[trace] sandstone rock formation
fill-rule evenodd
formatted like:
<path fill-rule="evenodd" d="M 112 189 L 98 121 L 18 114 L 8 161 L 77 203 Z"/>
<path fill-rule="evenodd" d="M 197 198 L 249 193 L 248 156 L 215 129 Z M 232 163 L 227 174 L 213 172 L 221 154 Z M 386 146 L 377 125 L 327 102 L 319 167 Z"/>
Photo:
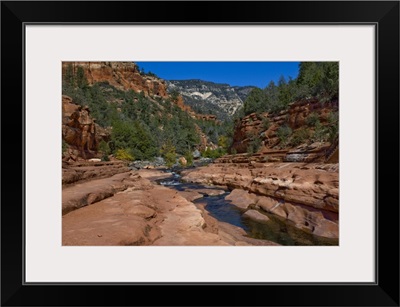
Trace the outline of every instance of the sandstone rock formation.
<path fill-rule="evenodd" d="M 206 135 L 196 123 L 195 125 L 196 131 L 200 138 L 200 141 L 196 149 L 202 151 L 206 150 L 208 148 L 213 150 L 217 148 L 218 146 L 209 140 L 209 139 Z"/>
<path fill-rule="evenodd" d="M 318 142 L 310 143 L 308 138 L 299 146 L 294 146 L 282 144 L 277 134 L 278 128 L 285 124 L 292 129 L 293 133 L 302 130 L 306 130 L 311 133 L 314 131 L 314 127 L 307 126 L 307 120 L 311 114 L 317 116 L 322 126 L 327 125 L 330 116 L 334 113 L 338 112 L 338 101 L 333 101 L 322 103 L 315 99 L 303 99 L 290 104 L 289 108 L 277 114 L 268 114 L 270 113 L 259 114 L 253 113 L 242 118 L 235 128 L 231 150 L 240 153 L 246 153 L 249 145 L 254 138 L 259 138 L 261 141 L 261 146 L 257 153 L 265 158 L 271 158 L 275 161 L 306 162 L 323 162 L 328 161 L 332 163 L 338 163 L 338 149 L 339 143 L 338 138 L 331 142 Z"/>
<path fill-rule="evenodd" d="M 93 84 L 97 82 L 106 82 L 122 90 L 127 90 L 131 89 L 136 92 L 142 92 L 147 96 L 152 96 L 167 97 L 166 85 L 165 81 L 153 76 L 146 75 L 142 75 L 138 69 L 138 66 L 132 62 L 63 62 L 62 66 L 62 70 L 64 77 L 67 72 L 68 66 L 71 65 L 75 74 L 78 67 L 82 67 L 89 84 Z"/>
<path fill-rule="evenodd" d="M 183 194 L 165 187 L 154 184 L 152 181 L 169 175 L 156 170 L 142 170 L 121 173 L 105 179 L 97 179 L 63 188 L 62 244 L 78 246 L 106 246 L 147 245 L 170 246 L 217 246 L 240 245 L 278 245 L 273 242 L 248 238 L 243 230 L 235 226 L 220 223 L 206 213 L 203 208 L 198 208 L 185 197 L 193 197 L 193 193 Z"/>
<path fill-rule="evenodd" d="M 113 176 L 116 174 L 127 172 L 130 170 L 126 162 L 121 161 L 117 161 L 85 162 L 69 163 L 64 161 L 62 167 L 62 182 L 63 188 L 70 185 L 84 182 L 89 180 L 105 178 Z"/>
<path fill-rule="evenodd" d="M 105 129 L 96 124 L 94 119 L 90 116 L 90 112 L 89 108 L 80 106 L 74 103 L 70 97 L 63 95 L 62 98 L 62 139 L 65 141 L 69 148 L 64 154 L 64 161 L 72 160 L 75 161 L 79 158 L 87 159 L 96 157 L 99 144 L 101 140 L 107 140 L 109 136 L 109 132 Z"/>
<path fill-rule="evenodd" d="M 178 95 L 173 97 L 167 92 L 167 86 L 165 81 L 155 76 L 146 75 L 141 73 L 135 63 L 131 62 L 62 62 L 62 69 L 63 79 L 70 73 L 76 76 L 78 68 L 82 68 L 89 85 L 105 82 L 123 91 L 132 90 L 137 93 L 143 93 L 151 102 L 159 105 L 159 99 L 169 99 L 182 110 L 187 113 L 194 119 L 210 120 L 215 121 L 216 117 L 213 115 L 201 115 L 193 111 L 189 105 L 185 104 L 182 95 Z M 90 158 L 94 156 L 93 152 L 97 145 L 95 139 L 87 136 L 87 134 L 94 134 L 93 130 L 97 130 L 97 135 L 103 133 L 102 137 L 107 139 L 107 132 L 96 124 L 96 128 L 90 126 L 80 127 L 87 130 L 81 131 L 84 135 L 82 140 L 78 141 L 79 136 L 74 133 L 71 134 L 71 130 L 67 131 L 69 139 L 76 138 L 70 143 L 67 139 L 67 144 L 74 145 L 69 151 L 67 156 L 74 160 L 80 157 L 86 158 Z M 207 147 L 214 148 L 216 147 L 201 130 L 197 125 L 199 135 L 201 139 L 201 143 L 198 148 L 203 150 Z M 80 106 L 67 105 L 68 103 L 64 106 L 64 101 L 68 99 L 72 103 L 66 95 L 63 99 L 63 117 L 71 115 Z M 90 111 L 88 108 L 84 107 L 79 109 L 81 113 L 79 121 L 89 125 L 88 115 Z M 85 146 L 93 149 L 81 149 L 85 147 Z M 110 102 L 121 103 L 119 100 Z M 121 107 L 116 109 L 121 111 Z"/>
<path fill-rule="evenodd" d="M 273 214 L 291 222 L 298 228 L 308 231 L 316 235 L 332 238 L 338 238 L 339 224 L 338 226 L 339 198 L 338 164 L 296 163 L 254 163 L 250 161 L 238 163 L 227 161 L 226 157 L 209 166 L 191 170 L 182 171 L 184 181 L 227 186 L 233 191 L 226 199 L 245 212 L 251 209 L 256 209 Z M 256 217 L 254 213 L 249 213 L 250 217 Z"/>

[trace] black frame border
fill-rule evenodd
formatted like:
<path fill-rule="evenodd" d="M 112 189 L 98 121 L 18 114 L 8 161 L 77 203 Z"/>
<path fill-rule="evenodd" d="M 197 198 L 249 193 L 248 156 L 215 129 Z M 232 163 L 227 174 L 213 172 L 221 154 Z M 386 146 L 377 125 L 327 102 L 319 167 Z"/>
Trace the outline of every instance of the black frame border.
<path fill-rule="evenodd" d="M 208 306 L 212 305 L 227 306 L 399 306 L 399 194 L 393 194 L 399 187 L 399 2 L 395 1 L 291 1 L 219 2 L 195 1 L 186 2 L 154 1 L 96 1 L 80 2 L 54 1 L 18 2 L 6 1 L 1 3 L 1 137 L 1 166 L 2 174 L 1 191 L 1 304 L 5 306 L 119 306 L 132 305 L 155 306 Z M 25 130 L 24 63 L 24 31 L 27 24 L 72 24 L 174 24 L 181 25 L 196 24 L 200 25 L 211 24 L 235 25 L 240 24 L 374 24 L 376 31 L 376 100 L 375 112 L 376 132 L 375 164 L 376 180 L 376 242 L 377 282 L 361 284 L 351 283 L 178 283 L 100 283 L 28 284 L 24 282 L 24 241 L 23 230 L 25 221 L 23 213 L 25 184 Z M 168 295 L 145 296 L 146 288 L 151 291 L 166 290 Z M 184 301 L 182 291 L 196 297 L 195 301 Z M 16 154 L 23 164 L 8 163 L 15 160 Z M 181 15 L 181 11 L 190 11 L 190 16 Z M 379 210 L 378 203 L 386 207 Z M 21 199 L 22 206 L 17 205 Z"/>

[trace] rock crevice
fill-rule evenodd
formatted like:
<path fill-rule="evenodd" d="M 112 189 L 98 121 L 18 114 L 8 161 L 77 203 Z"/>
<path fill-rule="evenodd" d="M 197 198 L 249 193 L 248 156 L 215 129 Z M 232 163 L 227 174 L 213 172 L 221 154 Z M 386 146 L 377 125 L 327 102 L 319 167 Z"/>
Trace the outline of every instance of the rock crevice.
<path fill-rule="evenodd" d="M 339 232 L 339 199 L 338 164 L 273 163 L 265 163 L 261 165 L 248 165 L 244 168 L 242 163 L 230 163 L 225 160 L 211 165 L 193 170 L 182 171 L 183 181 L 226 186 L 233 191 L 225 198 L 244 211 L 256 209 L 276 215 L 293 223 L 296 227 L 320 236 L 332 238 L 338 238 Z M 251 217 L 255 217 L 255 212 L 247 214 Z"/>

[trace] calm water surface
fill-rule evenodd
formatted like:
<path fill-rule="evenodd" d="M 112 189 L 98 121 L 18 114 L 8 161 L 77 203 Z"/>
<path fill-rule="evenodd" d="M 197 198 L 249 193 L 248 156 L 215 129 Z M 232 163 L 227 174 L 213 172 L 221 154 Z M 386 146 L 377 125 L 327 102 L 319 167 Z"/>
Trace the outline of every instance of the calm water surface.
<path fill-rule="evenodd" d="M 270 220 L 268 222 L 262 223 L 253 220 L 242 216 L 242 211 L 224 198 L 229 195 L 230 191 L 226 191 L 224 194 L 216 196 L 208 196 L 206 195 L 202 198 L 194 201 L 195 204 L 203 204 L 210 215 L 220 221 L 229 223 L 236 226 L 240 227 L 245 230 L 248 236 L 252 238 L 272 241 L 282 245 L 296 246 L 315 245 L 325 246 L 332 245 L 338 245 L 338 239 L 333 239 L 316 236 L 301 230 L 292 225 L 290 221 L 281 218 L 275 215 L 267 213 L 261 210 L 259 211 L 268 216 Z M 221 188 L 191 183 L 182 182 L 179 174 L 172 172 L 170 178 L 158 180 L 159 184 L 181 191 L 188 189 L 211 189 L 221 190 Z"/>

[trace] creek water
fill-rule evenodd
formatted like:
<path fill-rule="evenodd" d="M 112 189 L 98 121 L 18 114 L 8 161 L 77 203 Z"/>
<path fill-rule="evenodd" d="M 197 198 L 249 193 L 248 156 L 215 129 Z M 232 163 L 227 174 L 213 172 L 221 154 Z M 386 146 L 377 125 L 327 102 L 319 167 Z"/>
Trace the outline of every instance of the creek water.
<path fill-rule="evenodd" d="M 203 204 L 205 209 L 215 218 L 220 221 L 232 224 L 245 230 L 248 236 L 252 238 L 272 241 L 282 245 L 295 246 L 327 246 L 338 245 L 338 239 L 334 239 L 317 236 L 297 228 L 287 220 L 260 210 L 261 213 L 268 216 L 270 220 L 264 223 L 258 222 L 243 216 L 243 212 L 229 201 L 224 199 L 231 192 L 226 189 L 224 194 L 211 196 L 205 192 L 208 190 L 221 190 L 221 187 L 203 185 L 199 184 L 182 182 L 180 174 L 171 171 L 171 177 L 157 181 L 158 184 L 180 191 L 191 190 L 198 190 L 203 197 L 194 201 L 195 204 Z"/>

